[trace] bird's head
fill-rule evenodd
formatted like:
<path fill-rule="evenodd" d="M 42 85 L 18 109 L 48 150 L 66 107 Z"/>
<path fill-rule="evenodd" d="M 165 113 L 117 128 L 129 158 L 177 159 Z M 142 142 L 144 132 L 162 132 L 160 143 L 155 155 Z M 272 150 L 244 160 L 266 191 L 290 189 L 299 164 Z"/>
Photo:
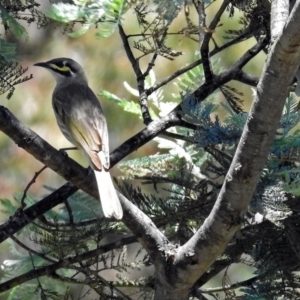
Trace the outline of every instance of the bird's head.
<path fill-rule="evenodd" d="M 67 83 L 65 84 L 75 81 L 80 81 L 87 84 L 87 79 L 84 72 L 83 68 L 77 62 L 72 59 L 68 58 L 55 58 L 57 59 L 53 59 L 46 62 L 40 62 L 33 65 L 36 66 L 42 67 L 47 69 L 52 73 L 55 78 L 57 82 L 57 84 L 62 84 Z"/>

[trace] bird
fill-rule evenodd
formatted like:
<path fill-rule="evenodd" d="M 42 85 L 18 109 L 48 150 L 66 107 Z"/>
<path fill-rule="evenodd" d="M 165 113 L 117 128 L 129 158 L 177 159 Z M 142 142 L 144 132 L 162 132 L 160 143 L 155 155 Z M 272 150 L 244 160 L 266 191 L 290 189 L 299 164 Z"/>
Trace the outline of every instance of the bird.
<path fill-rule="evenodd" d="M 101 105 L 97 97 L 88 85 L 88 81 L 82 66 L 73 59 L 63 57 L 53 59 L 48 61 L 35 63 L 34 66 L 42 67 L 50 71 L 56 80 L 56 84 L 52 96 L 52 105 L 58 126 L 65 137 L 83 153 L 88 160 L 90 167 L 93 169 L 96 179 L 101 203 L 104 216 L 108 218 L 114 217 L 121 220 L 123 216 L 123 211 L 109 172 L 110 163 L 109 152 L 109 144 L 107 124 Z"/>

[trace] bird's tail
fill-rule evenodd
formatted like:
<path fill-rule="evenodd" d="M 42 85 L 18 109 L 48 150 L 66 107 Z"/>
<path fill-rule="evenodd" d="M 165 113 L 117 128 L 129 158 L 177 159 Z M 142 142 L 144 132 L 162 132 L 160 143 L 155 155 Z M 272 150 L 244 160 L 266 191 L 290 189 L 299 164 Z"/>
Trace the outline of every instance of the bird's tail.
<path fill-rule="evenodd" d="M 104 171 L 98 171 L 94 170 L 94 171 L 96 178 L 99 194 L 103 212 L 105 217 L 109 218 L 113 216 L 117 219 L 121 219 L 123 216 L 123 211 L 120 202 L 113 184 L 112 179 L 109 172 Z"/>

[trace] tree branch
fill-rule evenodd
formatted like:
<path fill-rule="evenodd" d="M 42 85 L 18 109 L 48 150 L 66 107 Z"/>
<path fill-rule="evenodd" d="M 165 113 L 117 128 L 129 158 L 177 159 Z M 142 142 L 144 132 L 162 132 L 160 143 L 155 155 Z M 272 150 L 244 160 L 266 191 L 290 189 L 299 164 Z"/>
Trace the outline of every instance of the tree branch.
<path fill-rule="evenodd" d="M 271 30 L 271 40 L 273 43 L 280 34 L 281 34 L 289 15 L 289 11 L 290 1 L 288 0 L 274 0 L 272 1 L 271 10 L 271 20 L 270 24 Z"/>
<path fill-rule="evenodd" d="M 261 278 L 265 276 L 265 274 L 261 274 L 256 276 L 255 276 L 246 280 L 232 284 L 219 287 L 208 288 L 198 290 L 202 293 L 211 294 L 215 293 L 222 292 L 229 290 L 233 290 L 238 288 L 241 287 L 251 287 L 253 283 L 254 283 Z"/>

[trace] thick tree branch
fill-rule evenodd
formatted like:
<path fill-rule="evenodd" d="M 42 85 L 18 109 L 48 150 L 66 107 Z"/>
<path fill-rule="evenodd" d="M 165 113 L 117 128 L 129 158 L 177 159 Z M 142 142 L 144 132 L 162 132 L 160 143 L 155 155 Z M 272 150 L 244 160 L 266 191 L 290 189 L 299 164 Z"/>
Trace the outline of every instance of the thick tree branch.
<path fill-rule="evenodd" d="M 165 260 L 164 253 L 163 249 L 170 248 L 172 249 L 174 246 L 170 243 L 162 232 L 158 230 L 152 220 L 139 209 L 125 198 L 124 196 L 119 193 L 118 195 L 120 200 L 122 200 L 122 206 L 125 213 L 123 219 L 124 224 L 129 228 L 134 228 L 133 232 L 136 237 L 146 250 L 150 257 L 152 262 L 157 265 L 162 261 Z M 126 206 L 130 203 L 130 207 Z"/>
<path fill-rule="evenodd" d="M 93 196 L 98 199 L 97 191 L 94 180 L 91 180 L 92 176 L 87 168 L 86 170 L 76 162 L 67 156 L 64 152 L 58 151 L 15 117 L 7 108 L 0 106 L 0 130 L 8 136 L 20 147 L 32 155 L 38 160 L 61 176 L 79 187 L 86 186 L 86 189 L 93 190 Z"/>
<path fill-rule="evenodd" d="M 300 17 L 300 1 L 297 1 L 281 36 L 274 44 L 269 54 L 264 71 L 257 88 L 257 95 L 253 103 L 249 117 L 232 163 L 225 180 L 214 208 L 203 225 L 193 237 L 183 246 L 179 250 L 174 262 L 180 270 L 178 282 L 184 282 L 187 286 L 199 278 L 224 250 L 241 224 L 250 199 L 254 191 L 265 163 L 278 126 L 285 100 L 288 94 L 288 87 L 294 76 L 300 60 L 300 26 L 298 21 Z"/>

